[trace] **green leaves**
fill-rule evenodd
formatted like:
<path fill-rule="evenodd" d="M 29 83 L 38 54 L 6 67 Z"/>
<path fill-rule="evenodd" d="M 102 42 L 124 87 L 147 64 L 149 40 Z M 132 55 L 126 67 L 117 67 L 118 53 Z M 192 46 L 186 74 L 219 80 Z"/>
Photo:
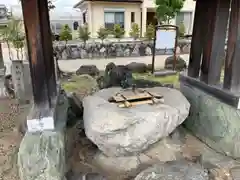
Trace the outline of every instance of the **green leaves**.
<path fill-rule="evenodd" d="M 148 40 L 152 40 L 154 38 L 155 34 L 155 29 L 154 25 L 150 24 L 147 26 L 147 28 L 145 34 L 145 38 Z"/>
<path fill-rule="evenodd" d="M 138 37 L 139 39 L 140 34 L 140 30 L 138 24 L 136 23 L 132 23 L 131 29 L 129 35 L 136 40 Z"/>
<path fill-rule="evenodd" d="M 177 13 L 181 10 L 184 4 L 185 0 L 156 0 L 156 12 L 159 22 L 163 23 L 164 22 L 169 22 L 169 20 L 175 17 Z"/>
<path fill-rule="evenodd" d="M 121 25 L 119 24 L 115 24 L 113 30 L 113 32 L 112 32 L 115 38 L 122 38 L 124 36 L 125 32 L 125 31 L 122 27 L 121 29 Z"/>
<path fill-rule="evenodd" d="M 88 30 L 88 26 L 86 25 L 82 25 L 84 26 L 80 26 L 79 29 L 79 37 L 82 41 L 83 39 L 84 45 L 86 42 L 90 37 L 90 32 Z"/>
<path fill-rule="evenodd" d="M 62 41 L 66 41 L 66 42 L 72 39 L 72 36 L 70 27 L 66 24 L 66 25 L 63 26 L 60 32 L 59 37 L 60 35 L 60 40 Z"/>
<path fill-rule="evenodd" d="M 10 42 L 16 49 L 20 49 L 24 47 L 24 42 L 25 38 L 24 29 L 22 27 L 21 20 L 17 19 L 16 19 L 12 17 L 5 28 L 1 29 L 0 34 L 0 36 L 1 40 L 9 43 Z"/>
<path fill-rule="evenodd" d="M 102 41 L 107 38 L 109 34 L 109 30 L 103 27 L 100 27 L 97 33 L 98 34 L 98 38 L 102 40 Z"/>

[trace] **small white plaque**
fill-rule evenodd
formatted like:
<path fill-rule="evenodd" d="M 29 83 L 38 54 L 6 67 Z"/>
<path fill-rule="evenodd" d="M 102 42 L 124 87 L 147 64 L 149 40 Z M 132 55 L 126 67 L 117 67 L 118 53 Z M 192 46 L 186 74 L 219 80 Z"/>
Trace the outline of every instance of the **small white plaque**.
<path fill-rule="evenodd" d="M 176 30 L 174 29 L 158 29 L 156 32 L 156 39 L 155 48 L 158 49 L 174 49 L 175 47 L 176 34 Z"/>
<path fill-rule="evenodd" d="M 27 120 L 27 125 L 29 133 L 30 132 L 34 132 L 48 130 L 53 130 L 54 128 L 54 119 L 51 117 L 43 117 L 45 118 L 37 119 Z"/>

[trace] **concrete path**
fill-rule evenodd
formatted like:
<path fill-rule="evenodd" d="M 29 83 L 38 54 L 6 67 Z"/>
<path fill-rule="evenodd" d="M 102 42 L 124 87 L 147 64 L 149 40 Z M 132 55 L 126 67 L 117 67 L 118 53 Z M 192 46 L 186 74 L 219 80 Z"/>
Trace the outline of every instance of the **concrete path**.
<path fill-rule="evenodd" d="M 60 69 L 66 72 L 74 72 L 82 65 L 96 65 L 99 70 L 104 70 L 106 66 L 109 62 L 113 62 L 118 65 L 124 65 L 128 64 L 132 62 L 138 62 L 148 64 L 152 64 L 152 56 L 145 56 L 141 57 L 127 57 L 119 58 L 121 57 L 116 58 L 100 59 L 86 59 L 66 60 L 59 60 L 59 63 Z M 164 65 L 165 59 L 170 55 L 161 55 L 155 57 L 155 67 L 156 69 L 160 69 L 164 67 Z M 180 56 L 187 62 L 188 62 L 189 55 L 187 54 L 185 54 Z"/>

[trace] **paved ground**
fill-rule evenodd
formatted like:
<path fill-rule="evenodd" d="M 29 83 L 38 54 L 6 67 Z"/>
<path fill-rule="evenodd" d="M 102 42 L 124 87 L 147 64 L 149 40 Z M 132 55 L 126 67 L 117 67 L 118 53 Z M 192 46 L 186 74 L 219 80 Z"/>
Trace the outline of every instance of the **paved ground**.
<path fill-rule="evenodd" d="M 142 57 L 128 57 L 118 58 L 100 59 L 86 59 L 68 60 L 59 60 L 60 69 L 64 70 L 62 71 L 71 72 L 75 71 L 82 65 L 96 65 L 100 70 L 104 70 L 106 65 L 110 62 L 113 62 L 118 65 L 125 65 L 132 62 L 139 62 L 147 64 L 152 64 L 152 56 L 146 56 Z M 155 57 L 155 65 L 156 69 L 159 69 L 164 67 L 164 65 L 165 59 L 170 55 L 161 55 Z M 188 61 L 189 56 L 188 54 L 181 55 L 181 57 L 187 61 Z"/>

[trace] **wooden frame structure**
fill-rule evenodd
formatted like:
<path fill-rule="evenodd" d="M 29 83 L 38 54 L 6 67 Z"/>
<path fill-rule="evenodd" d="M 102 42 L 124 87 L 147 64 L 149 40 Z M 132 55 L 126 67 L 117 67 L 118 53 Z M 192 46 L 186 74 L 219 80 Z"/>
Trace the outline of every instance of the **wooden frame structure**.
<path fill-rule="evenodd" d="M 33 89 L 33 94 L 34 102 L 35 106 L 40 108 L 47 109 L 52 108 L 53 104 L 53 99 L 55 99 L 57 91 L 56 82 L 55 72 L 55 68 L 53 54 L 53 50 L 50 25 L 49 19 L 48 0 L 21 0 L 24 20 L 25 29 L 27 38 L 29 62 Z"/>
<path fill-rule="evenodd" d="M 179 30 L 178 26 L 172 25 L 157 25 L 159 26 L 155 26 L 155 33 L 153 45 L 152 58 L 152 74 L 154 74 L 155 70 L 155 60 L 156 48 L 157 32 L 159 29 L 168 30 L 174 30 L 176 31 L 176 35 L 175 40 L 174 50 L 173 55 L 174 53 L 174 59 L 173 70 L 175 70 L 176 64 L 176 54 L 177 42 L 178 44 L 177 38 L 179 31 Z"/>
<path fill-rule="evenodd" d="M 227 103 L 240 108 L 239 98 L 240 96 L 240 35 L 240 0 L 213 0 L 209 1 L 201 0 L 197 0 L 196 5 L 194 25 L 192 38 L 188 72 L 180 76 L 180 80 L 186 82 L 203 89 Z M 45 107 L 41 109 L 51 108 L 53 99 L 55 98 L 57 93 L 52 44 L 47 0 L 22 0 L 22 5 L 29 52 L 29 58 L 32 81 L 33 89 L 34 102 L 37 107 Z M 223 60 L 225 62 L 224 77 L 223 85 L 221 85 L 220 80 L 222 70 Z M 225 44 L 227 33 L 228 28 L 228 39 L 226 57 L 224 59 Z M 153 72 L 154 70 L 154 59 L 155 49 L 154 47 L 153 56 Z"/>
<path fill-rule="evenodd" d="M 214 0 L 210 1 L 200 0 L 196 0 L 195 16 L 189 62 L 188 73 L 180 75 L 180 80 L 199 88 L 207 92 L 216 97 L 220 100 L 239 109 L 240 105 L 239 96 L 240 98 L 240 69 L 239 71 L 240 63 L 240 0 Z M 221 82 L 221 78 L 224 74 L 223 82 Z M 223 65 L 224 64 L 225 68 L 223 71 Z M 227 40 L 227 47 L 226 44 L 226 38 Z M 225 53 L 225 48 L 226 50 L 226 56 Z"/>

